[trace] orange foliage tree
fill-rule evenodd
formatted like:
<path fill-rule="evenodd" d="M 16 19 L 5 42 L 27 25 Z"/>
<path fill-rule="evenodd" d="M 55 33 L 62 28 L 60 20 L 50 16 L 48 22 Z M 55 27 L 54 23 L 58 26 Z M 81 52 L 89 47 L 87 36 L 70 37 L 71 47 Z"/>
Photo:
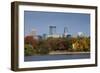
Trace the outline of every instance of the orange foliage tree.
<path fill-rule="evenodd" d="M 29 44 L 32 45 L 33 48 L 36 48 L 37 46 L 37 42 L 39 42 L 35 39 L 34 38 L 33 36 L 27 36 L 24 38 L 25 44 Z"/>

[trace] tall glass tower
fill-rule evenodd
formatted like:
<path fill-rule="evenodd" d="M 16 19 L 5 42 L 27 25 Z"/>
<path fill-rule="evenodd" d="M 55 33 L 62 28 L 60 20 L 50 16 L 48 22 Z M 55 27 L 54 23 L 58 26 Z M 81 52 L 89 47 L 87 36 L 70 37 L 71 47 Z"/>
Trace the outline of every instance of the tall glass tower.
<path fill-rule="evenodd" d="M 66 37 L 68 33 L 68 28 L 66 27 L 64 27 L 64 37 Z"/>
<path fill-rule="evenodd" d="M 56 34 L 56 26 L 49 26 L 49 34 L 52 35 Z"/>

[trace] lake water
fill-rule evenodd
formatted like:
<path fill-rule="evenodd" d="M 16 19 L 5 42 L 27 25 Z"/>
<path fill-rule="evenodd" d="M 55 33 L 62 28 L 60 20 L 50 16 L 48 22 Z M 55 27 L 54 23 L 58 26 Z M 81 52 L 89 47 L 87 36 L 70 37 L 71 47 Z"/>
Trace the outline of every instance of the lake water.
<path fill-rule="evenodd" d="M 30 61 L 46 61 L 50 60 L 48 61 L 53 60 L 65 60 L 78 59 L 85 59 L 90 58 L 90 53 L 81 53 L 79 54 L 62 54 L 50 55 L 36 56 L 26 56 L 24 57 L 24 61 L 27 61 L 25 62 Z"/>

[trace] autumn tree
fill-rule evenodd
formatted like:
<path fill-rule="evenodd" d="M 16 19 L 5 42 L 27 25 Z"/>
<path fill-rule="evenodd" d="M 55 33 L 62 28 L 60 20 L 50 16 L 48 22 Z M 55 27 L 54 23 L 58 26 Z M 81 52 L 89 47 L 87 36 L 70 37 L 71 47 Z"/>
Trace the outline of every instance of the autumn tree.
<path fill-rule="evenodd" d="M 36 48 L 37 47 L 37 43 L 38 41 L 32 36 L 27 36 L 24 38 L 25 42 L 23 43 L 32 45 L 33 48 Z"/>
<path fill-rule="evenodd" d="M 37 47 L 37 40 L 33 38 L 35 37 L 32 36 L 26 36 L 24 39 L 24 55 L 27 56 L 33 55 L 37 54 L 37 50 L 38 52 Z"/>
<path fill-rule="evenodd" d="M 65 38 L 48 38 L 47 41 L 47 45 L 50 50 L 53 51 L 59 50 L 59 51 L 63 50 L 62 51 L 66 50 L 67 51 L 70 47 L 71 45 L 70 40 L 69 40 Z"/>
<path fill-rule="evenodd" d="M 90 51 L 90 38 L 88 37 L 79 37 L 75 38 L 72 38 L 72 40 L 73 50 L 78 51 Z"/>

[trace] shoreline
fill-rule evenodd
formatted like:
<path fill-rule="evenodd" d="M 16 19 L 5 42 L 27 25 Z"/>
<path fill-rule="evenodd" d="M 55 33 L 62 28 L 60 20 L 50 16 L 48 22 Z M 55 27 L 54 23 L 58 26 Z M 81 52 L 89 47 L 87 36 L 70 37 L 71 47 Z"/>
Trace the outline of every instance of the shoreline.
<path fill-rule="evenodd" d="M 50 52 L 49 54 L 45 54 L 41 55 L 43 54 L 39 55 L 31 55 L 34 56 L 41 56 L 54 55 L 72 55 L 85 54 L 90 54 L 90 52 Z M 24 56 L 27 57 L 29 56 Z"/>
<path fill-rule="evenodd" d="M 91 52 L 63 52 L 59 51 L 61 52 L 50 52 L 49 55 L 54 55 L 59 54 L 57 55 L 62 54 L 89 54 Z"/>

